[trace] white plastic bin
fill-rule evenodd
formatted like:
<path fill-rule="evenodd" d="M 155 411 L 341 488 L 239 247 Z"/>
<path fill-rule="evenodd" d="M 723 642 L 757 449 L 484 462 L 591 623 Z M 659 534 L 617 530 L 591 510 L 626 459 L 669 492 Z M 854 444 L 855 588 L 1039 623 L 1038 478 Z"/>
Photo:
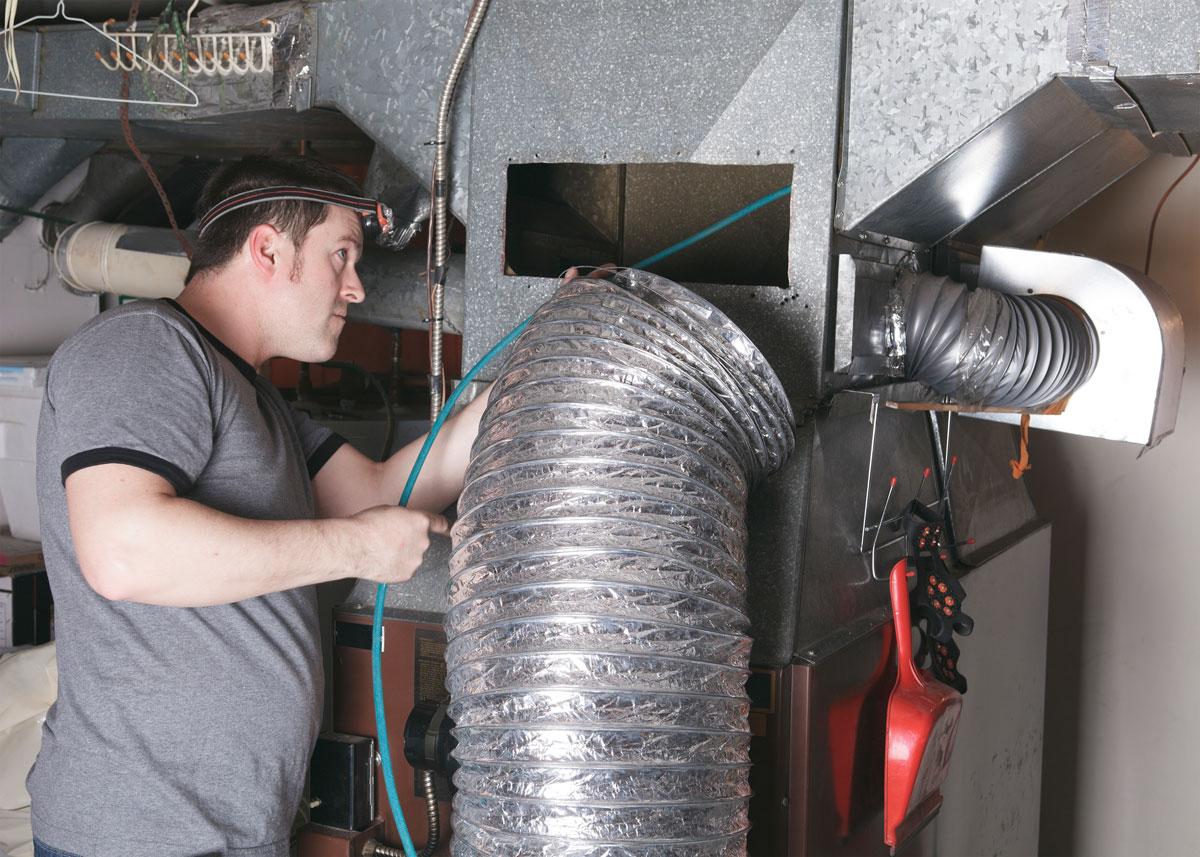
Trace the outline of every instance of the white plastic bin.
<path fill-rule="evenodd" d="M 49 357 L 0 357 L 0 524 L 7 523 L 14 537 L 40 541 L 39 515 L 36 486 L 36 437 Z"/>

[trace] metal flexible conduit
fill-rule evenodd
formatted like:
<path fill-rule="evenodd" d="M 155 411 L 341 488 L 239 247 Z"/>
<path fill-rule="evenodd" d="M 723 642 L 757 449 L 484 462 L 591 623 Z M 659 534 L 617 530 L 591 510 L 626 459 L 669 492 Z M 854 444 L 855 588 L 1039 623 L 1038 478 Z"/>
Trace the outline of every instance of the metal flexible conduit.
<path fill-rule="evenodd" d="M 403 849 L 391 847 L 373 840 L 365 844 L 363 852 L 364 857 L 405 857 Z"/>
<path fill-rule="evenodd" d="M 434 144 L 435 152 L 432 193 L 433 207 L 431 224 L 433 244 L 432 251 L 433 274 L 430 329 L 431 389 L 431 420 L 437 418 L 442 406 L 443 343 L 444 296 L 447 263 L 449 258 L 448 188 L 448 156 L 451 110 L 458 82 L 491 0 L 476 0 L 469 14 L 463 38 L 456 54 L 439 100 Z"/>
<path fill-rule="evenodd" d="M 893 328 L 903 331 L 905 378 L 921 382 L 958 403 L 1017 409 L 1044 407 L 1071 394 L 1091 376 L 1098 356 L 1099 340 L 1092 323 L 1076 305 L 1051 295 L 1016 296 L 984 288 L 970 290 L 962 283 L 926 273 L 907 273 L 900 278 L 892 303 Z"/>
<path fill-rule="evenodd" d="M 717 309 L 676 283 L 630 269 L 605 280 L 579 279 L 563 285 L 539 311 L 514 345 L 490 399 L 473 452 L 453 534 L 446 659 L 457 741 L 454 855 L 610 857 L 693 857 L 744 854 L 748 819 L 748 701 L 744 690 L 750 646 L 745 605 L 746 496 L 750 485 L 784 464 L 794 445 L 792 412 L 776 375 L 753 343 Z"/>
<path fill-rule="evenodd" d="M 426 843 L 419 853 L 419 857 L 431 857 L 437 849 L 440 842 L 441 828 L 439 808 L 434 771 L 422 770 L 420 774 L 423 793 L 426 805 L 427 823 L 428 830 Z"/>

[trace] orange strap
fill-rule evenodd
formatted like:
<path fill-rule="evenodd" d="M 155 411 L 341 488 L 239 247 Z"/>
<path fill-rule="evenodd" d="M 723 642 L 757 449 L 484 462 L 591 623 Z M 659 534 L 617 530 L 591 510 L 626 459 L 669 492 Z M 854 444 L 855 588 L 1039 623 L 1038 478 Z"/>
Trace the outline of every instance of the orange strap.
<path fill-rule="evenodd" d="M 1029 436 L 1030 416 L 1027 412 L 1021 416 L 1020 427 L 1020 433 L 1019 460 L 1013 459 L 1009 460 L 1013 480 L 1019 480 L 1031 467 L 1029 460 Z"/>

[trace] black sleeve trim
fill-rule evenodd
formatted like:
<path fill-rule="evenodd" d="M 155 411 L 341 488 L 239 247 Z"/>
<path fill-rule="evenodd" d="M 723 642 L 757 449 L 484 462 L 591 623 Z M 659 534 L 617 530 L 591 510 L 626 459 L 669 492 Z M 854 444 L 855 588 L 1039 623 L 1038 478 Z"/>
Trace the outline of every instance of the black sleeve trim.
<path fill-rule="evenodd" d="M 310 455 L 307 461 L 308 477 L 312 480 L 333 455 L 343 444 L 347 443 L 346 439 L 334 432 Z"/>
<path fill-rule="evenodd" d="M 180 497 L 191 489 L 193 482 L 180 467 L 157 456 L 141 451 L 118 447 L 103 447 L 75 454 L 67 458 L 61 465 L 61 478 L 63 483 L 73 473 L 85 468 L 101 464 L 118 463 L 138 467 L 160 476 L 169 482 Z"/>

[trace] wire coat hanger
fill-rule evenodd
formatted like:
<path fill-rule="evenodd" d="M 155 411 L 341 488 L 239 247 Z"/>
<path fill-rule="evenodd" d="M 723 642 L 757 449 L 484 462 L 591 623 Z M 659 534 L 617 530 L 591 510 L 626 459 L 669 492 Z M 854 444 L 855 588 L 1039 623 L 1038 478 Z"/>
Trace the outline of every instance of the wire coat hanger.
<path fill-rule="evenodd" d="M 11 87 L 0 87 L 0 92 L 69 98 L 82 100 L 168 107 L 198 107 L 200 103 L 198 95 L 192 88 L 152 63 L 148 63 L 149 67 L 173 83 L 180 87 L 191 97 L 191 101 L 163 101 L 95 96 L 27 89 L 18 90 Z M 68 22 L 81 23 L 115 45 L 120 50 L 133 54 L 132 50 L 113 36 L 86 20 L 66 14 L 65 0 L 59 0 L 54 13 L 32 16 L 0 31 L 0 35 L 14 32 L 35 21 L 61 19 Z"/>

